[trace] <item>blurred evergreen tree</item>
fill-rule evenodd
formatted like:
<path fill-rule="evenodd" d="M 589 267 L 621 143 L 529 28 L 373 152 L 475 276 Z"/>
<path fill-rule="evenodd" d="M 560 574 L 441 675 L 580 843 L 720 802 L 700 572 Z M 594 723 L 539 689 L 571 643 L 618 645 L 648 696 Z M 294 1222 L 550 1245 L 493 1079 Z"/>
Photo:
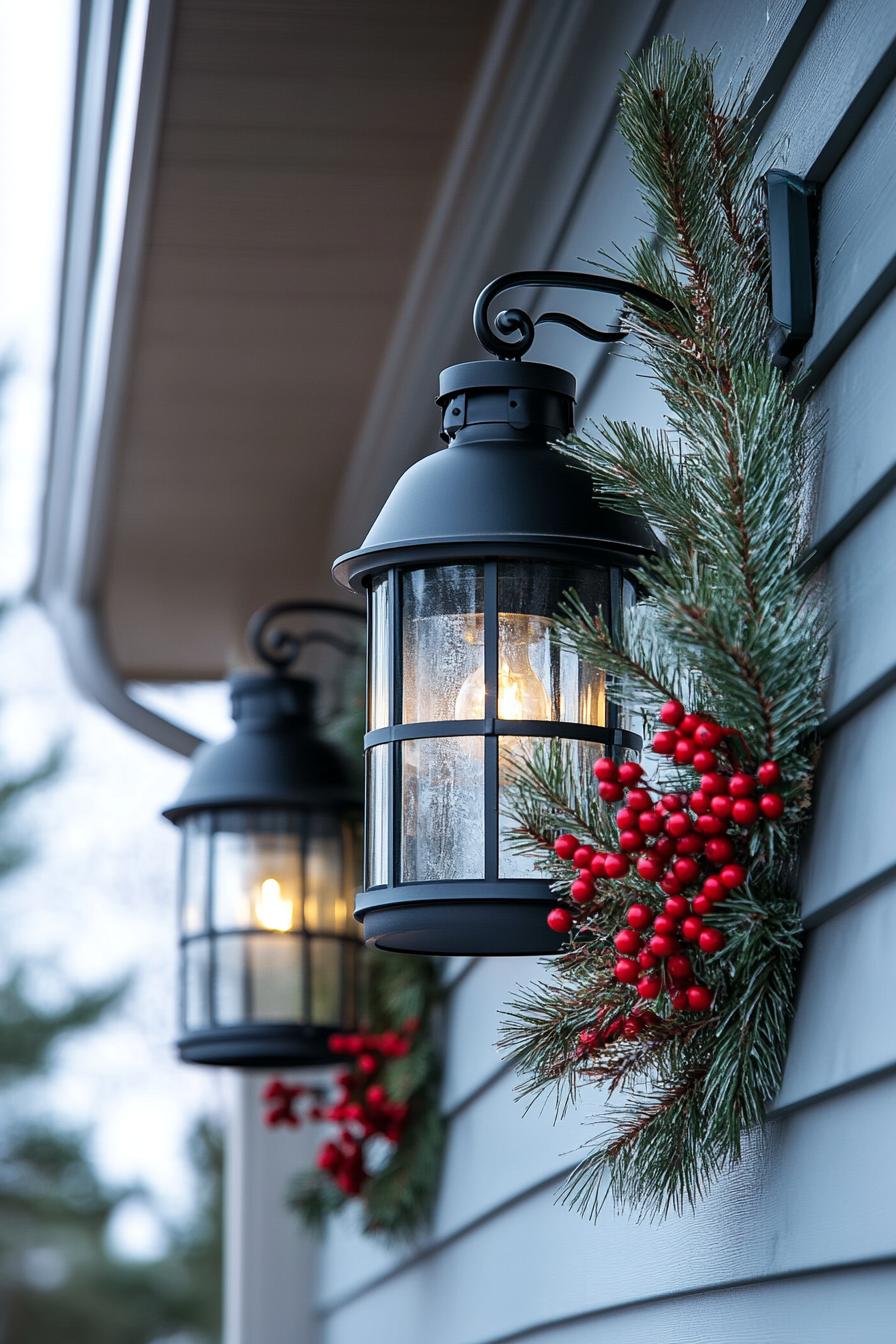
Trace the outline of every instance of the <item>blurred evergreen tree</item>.
<path fill-rule="evenodd" d="M 222 1222 L 222 1148 L 220 1134 L 208 1123 L 199 1123 L 191 1138 L 191 1153 L 199 1191 L 199 1203 L 187 1225 L 169 1226 L 165 1255 L 150 1261 L 122 1259 L 110 1248 L 108 1234 L 112 1217 L 129 1200 L 150 1198 L 141 1188 L 111 1188 L 96 1172 L 89 1157 L 89 1136 L 33 1117 L 33 1108 L 15 1105 L 17 1090 L 32 1091 L 43 1075 L 51 1086 L 54 1048 L 74 1034 L 97 1026 L 122 1000 L 127 986 L 72 995 L 64 1007 L 51 1010 L 37 1005 L 28 989 L 28 965 L 17 965 L 0 982 L 0 1086 L 6 1093 L 0 1117 L 0 1344 L 206 1344 L 216 1344 L 220 1337 Z M 60 768 L 58 752 L 32 775 L 0 785 L 0 881 L 27 860 L 27 849 L 14 838 L 11 814 L 19 800 Z"/>

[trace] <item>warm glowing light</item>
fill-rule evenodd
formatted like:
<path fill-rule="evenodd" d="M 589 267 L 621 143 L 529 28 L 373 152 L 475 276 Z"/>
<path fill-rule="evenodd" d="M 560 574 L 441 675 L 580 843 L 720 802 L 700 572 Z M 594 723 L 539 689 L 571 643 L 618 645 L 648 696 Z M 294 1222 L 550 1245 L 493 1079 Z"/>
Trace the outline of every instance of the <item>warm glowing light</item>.
<path fill-rule="evenodd" d="M 509 617 L 502 614 L 498 678 L 498 718 L 506 720 L 548 720 L 552 718 L 550 698 L 529 659 L 529 620 L 525 617 Z M 455 718 L 464 720 L 484 717 L 485 709 L 484 675 L 482 668 L 477 668 L 464 680 L 455 703 Z"/>
<path fill-rule="evenodd" d="M 294 912 L 293 900 L 283 894 L 280 882 L 272 877 L 263 880 L 255 899 L 255 916 L 261 926 L 270 930 L 285 932 L 293 928 Z"/>

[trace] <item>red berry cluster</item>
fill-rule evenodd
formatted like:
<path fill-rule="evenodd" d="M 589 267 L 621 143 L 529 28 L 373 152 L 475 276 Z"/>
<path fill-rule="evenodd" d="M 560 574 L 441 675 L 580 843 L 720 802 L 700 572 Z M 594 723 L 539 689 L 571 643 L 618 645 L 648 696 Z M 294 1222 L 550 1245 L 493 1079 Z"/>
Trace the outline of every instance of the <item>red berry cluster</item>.
<path fill-rule="evenodd" d="M 591 1053 L 601 1045 L 608 1043 L 621 1035 L 628 1039 L 632 1039 L 639 1035 L 645 1026 L 655 1024 L 660 1020 L 653 1011 L 642 1005 L 637 1005 L 629 1015 L 615 1017 L 605 1024 L 588 1027 L 580 1032 L 576 1055 L 581 1058 Z"/>
<path fill-rule="evenodd" d="M 286 1126 L 297 1129 L 304 1119 L 317 1120 L 323 1119 L 323 1108 L 319 1105 L 320 1095 L 317 1090 L 300 1085 L 291 1085 L 278 1078 L 273 1078 L 265 1087 L 261 1095 L 267 1107 L 264 1118 L 267 1127 Z M 304 1116 L 298 1111 L 298 1104 L 303 1099 L 310 1103 Z"/>
<path fill-rule="evenodd" d="M 412 1040 L 421 1027 L 417 1020 L 409 1020 L 399 1032 L 389 1031 L 378 1034 L 335 1035 L 329 1039 L 332 1051 L 356 1056 L 353 1067 L 337 1075 L 336 1082 L 339 1090 L 333 1104 L 324 1111 L 324 1118 L 340 1125 L 338 1137 L 325 1143 L 318 1152 L 317 1166 L 330 1176 L 345 1194 L 352 1197 L 360 1194 L 369 1174 L 365 1166 L 365 1144 L 377 1135 L 396 1145 L 401 1140 L 408 1114 L 408 1104 L 392 1100 L 382 1082 L 374 1081 L 388 1059 L 404 1057 L 411 1049 Z"/>
<path fill-rule="evenodd" d="M 601 852 L 566 833 L 553 842 L 556 854 L 578 870 L 569 890 L 574 907 L 588 906 L 595 898 L 597 879 L 624 879 L 634 859 L 639 877 L 660 887 L 666 899 L 659 913 L 643 903 L 633 903 L 613 941 L 619 955 L 613 973 L 620 982 L 634 986 L 640 999 L 655 999 L 666 988 L 674 1009 L 705 1013 L 712 1005 L 709 988 L 696 982 L 692 960 L 683 944 L 691 944 L 707 955 L 724 948 L 725 934 L 704 922 L 715 906 L 746 880 L 747 870 L 738 855 L 745 833 L 762 819 L 777 820 L 785 809 L 780 793 L 769 791 L 782 777 L 778 763 L 766 760 L 752 774 L 739 767 L 729 742 L 735 734 L 704 715 L 686 712 L 683 704 L 672 699 L 661 708 L 660 717 L 665 726 L 654 735 L 653 750 L 700 774 L 699 786 L 689 793 L 668 792 L 655 799 L 640 764 L 599 758 L 594 767 L 600 798 L 609 803 L 621 803 L 615 818 L 619 833 L 619 851 Z M 548 914 L 548 925 L 557 932 L 567 933 L 575 922 L 572 910 L 560 906 Z"/>

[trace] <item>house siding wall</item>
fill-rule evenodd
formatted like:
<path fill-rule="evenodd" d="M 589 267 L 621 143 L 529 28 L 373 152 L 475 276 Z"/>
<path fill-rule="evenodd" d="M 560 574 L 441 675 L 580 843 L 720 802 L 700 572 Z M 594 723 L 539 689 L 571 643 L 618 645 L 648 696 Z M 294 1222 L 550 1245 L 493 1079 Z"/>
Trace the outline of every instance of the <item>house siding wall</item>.
<path fill-rule="evenodd" d="M 820 222 L 818 314 L 804 374 L 827 424 L 826 457 L 819 490 L 816 537 L 829 586 L 835 632 L 825 740 L 813 827 L 803 859 L 801 889 L 808 936 L 785 1076 L 767 1128 L 740 1167 L 720 1181 L 695 1213 L 646 1224 L 606 1207 L 594 1225 L 555 1205 L 555 1191 L 601 1099 L 554 1124 L 552 1110 L 524 1112 L 513 1096 L 513 1076 L 494 1051 L 498 1012 L 516 985 L 538 972 L 530 960 L 456 960 L 445 965 L 448 1003 L 443 1107 L 450 1124 L 442 1190 L 431 1232 L 412 1247 L 390 1248 L 359 1237 L 350 1214 L 333 1229 L 321 1253 L 316 1327 L 322 1344 L 493 1344 L 514 1340 L 561 1344 L 653 1338 L 780 1344 L 889 1337 L 896 1317 L 896 1143 L 896 1039 L 891 1020 L 892 949 L 896 946 L 896 829 L 889 776 L 896 747 L 896 415 L 896 294 L 890 294 L 896 274 L 896 6 L 871 0 L 817 4 L 681 0 L 654 10 L 654 25 L 706 50 L 719 43 L 721 78 L 753 67 L 769 145 L 790 138 L 777 161 L 824 184 Z M 638 234 L 638 201 L 619 138 L 595 132 L 595 156 L 550 255 L 532 256 L 532 264 L 569 266 L 614 241 L 626 246 Z M 539 344 L 538 356 L 574 369 L 580 382 L 580 421 L 605 412 L 657 423 L 662 409 L 633 364 L 558 331 Z"/>

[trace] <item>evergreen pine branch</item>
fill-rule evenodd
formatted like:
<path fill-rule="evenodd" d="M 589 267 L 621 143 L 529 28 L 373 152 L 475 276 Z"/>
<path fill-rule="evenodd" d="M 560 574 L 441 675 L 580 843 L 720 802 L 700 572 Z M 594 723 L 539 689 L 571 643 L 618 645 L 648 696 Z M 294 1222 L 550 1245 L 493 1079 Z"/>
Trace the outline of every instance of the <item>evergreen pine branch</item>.
<path fill-rule="evenodd" d="M 521 1093 L 531 1099 L 553 1089 L 559 1111 L 577 1099 L 583 1085 L 600 1085 L 615 1102 L 563 1191 L 566 1202 L 593 1216 L 606 1198 L 660 1217 L 695 1201 L 741 1153 L 744 1137 L 760 1126 L 782 1075 L 800 944 L 800 922 L 792 877 L 801 823 L 808 813 L 821 717 L 828 620 L 819 593 L 802 568 L 820 445 L 819 429 L 769 358 L 768 257 L 764 219 L 754 186 L 759 171 L 746 82 L 717 98 L 713 86 L 714 62 L 665 37 L 632 62 L 621 83 L 619 121 L 656 235 L 610 259 L 615 274 L 665 296 L 668 311 L 643 300 L 628 301 L 623 321 L 666 404 L 666 425 L 660 432 L 608 419 L 558 446 L 575 469 L 587 471 L 601 504 L 647 520 L 662 537 L 664 551 L 640 569 L 641 599 L 614 631 L 570 593 L 557 615 L 558 638 L 605 675 L 608 697 L 626 702 L 651 725 L 661 702 L 673 697 L 737 731 L 725 749 L 735 764 L 774 759 L 781 769 L 785 816 L 748 837 L 749 882 L 717 907 L 712 920 L 728 941 L 713 955 L 694 954 L 700 981 L 713 991 L 712 1014 L 688 1027 L 664 992 L 654 1003 L 659 1018 L 630 1039 L 612 1032 L 594 1049 L 583 1049 L 579 1035 L 632 1008 L 631 994 L 612 977 L 613 935 L 630 900 L 656 901 L 656 890 L 631 873 L 620 883 L 597 881 L 594 901 L 581 913 L 567 950 L 546 967 L 546 979 L 518 992 L 506 1013 L 501 1045 L 522 1073 Z M 568 827 L 600 848 L 613 848 L 612 820 L 560 759 L 533 758 L 515 773 L 510 799 L 521 846 L 545 855 L 547 842 Z M 655 774 L 655 787 L 675 792 L 694 789 L 693 771 L 664 763 Z M 570 865 L 542 858 L 562 900 Z"/>

